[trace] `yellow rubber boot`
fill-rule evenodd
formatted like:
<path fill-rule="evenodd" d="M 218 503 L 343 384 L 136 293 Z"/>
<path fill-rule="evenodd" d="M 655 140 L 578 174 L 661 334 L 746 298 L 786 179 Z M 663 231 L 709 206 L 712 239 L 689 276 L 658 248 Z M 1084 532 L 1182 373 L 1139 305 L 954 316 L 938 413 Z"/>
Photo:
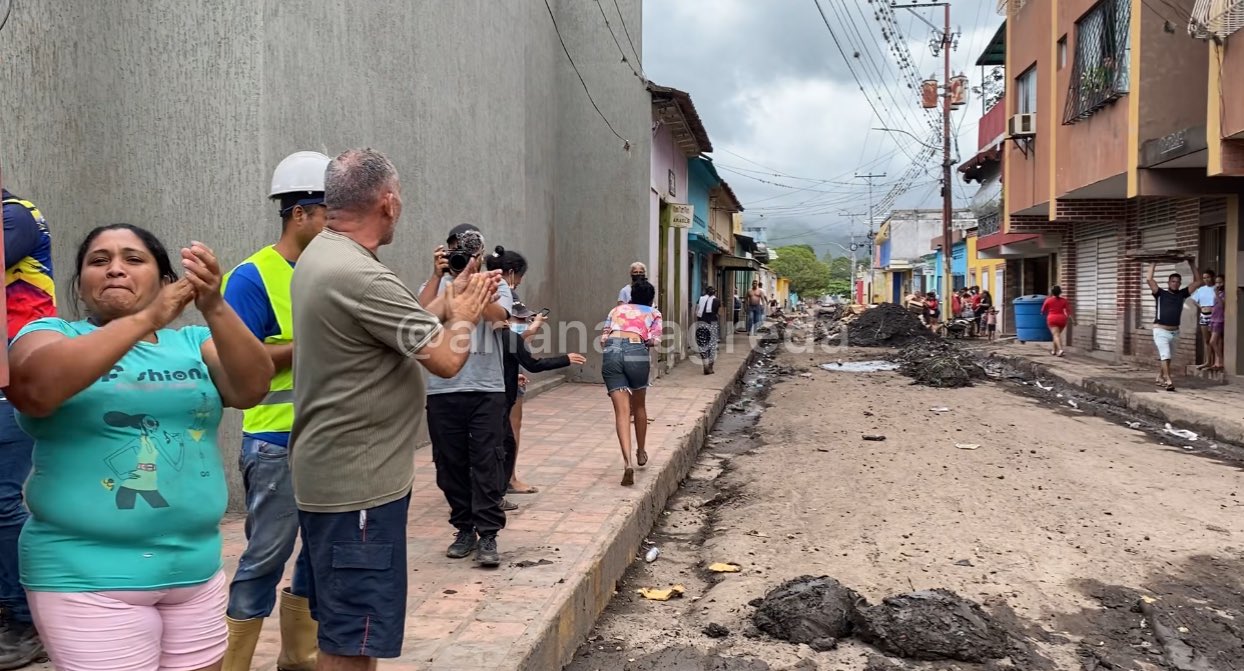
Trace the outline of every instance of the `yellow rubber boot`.
<path fill-rule="evenodd" d="M 228 632 L 228 646 L 223 662 L 222 671 L 250 671 L 253 657 L 263 624 L 263 618 L 256 618 L 245 620 L 236 620 L 226 617 Z"/>
<path fill-rule="evenodd" d="M 318 624 L 311 616 L 308 599 L 294 595 L 290 591 L 288 587 L 280 592 L 280 619 L 281 649 L 277 666 L 279 671 L 314 671 L 316 665 Z"/>

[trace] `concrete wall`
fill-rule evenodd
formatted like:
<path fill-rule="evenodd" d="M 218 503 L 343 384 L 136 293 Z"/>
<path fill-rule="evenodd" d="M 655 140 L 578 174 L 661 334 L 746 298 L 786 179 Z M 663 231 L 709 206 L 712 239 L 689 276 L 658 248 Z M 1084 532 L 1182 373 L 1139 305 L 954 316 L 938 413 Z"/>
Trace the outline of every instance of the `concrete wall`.
<path fill-rule="evenodd" d="M 1221 96 L 1219 107 L 1222 116 L 1221 127 L 1221 136 L 1226 137 L 1244 138 L 1244 75 L 1244 40 L 1228 38 L 1220 49 L 1221 59 L 1219 83 L 1221 87 Z"/>
<path fill-rule="evenodd" d="M 74 250 L 90 227 L 124 220 L 150 227 L 172 248 L 197 238 L 214 247 L 224 264 L 234 264 L 280 233 L 274 207 L 265 198 L 272 168 L 295 149 L 316 149 L 333 155 L 350 146 L 373 146 L 389 154 L 403 176 L 405 211 L 396 239 L 381 255 L 412 286 L 428 276 L 430 250 L 456 222 L 478 222 L 490 242 L 525 253 L 532 267 L 520 291 L 530 305 L 551 307 L 554 320 L 578 320 L 594 327 L 613 304 L 631 260 L 648 256 L 649 98 L 643 84 L 619 58 L 597 8 L 589 2 L 554 1 L 562 33 L 599 106 L 630 146 L 614 136 L 591 107 L 560 46 L 543 3 L 498 3 L 482 0 L 343 3 L 318 1 L 189 4 L 164 0 L 116 0 L 106 3 L 15 3 L 0 49 L 12 94 L 0 101 L 0 133 L 6 185 L 37 202 L 51 223 L 62 312 L 71 315 L 68 288 Z M 230 463 L 239 439 L 239 417 L 231 412 L 221 429 L 221 444 Z M 641 35 L 641 0 L 618 1 L 634 39 Z M 598 380 L 599 355 L 591 355 L 578 377 Z"/>
<path fill-rule="evenodd" d="M 1020 213 L 1050 201 L 1049 191 L 1050 170 L 1056 130 L 1062 118 L 1056 120 L 1051 112 L 1054 93 L 1054 68 L 1050 64 L 1053 25 L 1051 2 L 1028 2 L 1008 19 L 1006 30 L 1007 62 L 1007 90 L 1016 94 L 1006 96 L 1007 116 L 1015 115 L 1018 96 L 1017 78 L 1033 65 L 1037 67 L 1037 136 L 1028 144 L 1004 143 L 1006 198 L 1006 206 L 1009 213 Z"/>
<path fill-rule="evenodd" d="M 1076 23 L 1100 0 L 1063 0 L 1058 3 L 1058 23 L 1054 31 L 1055 38 L 1066 35 L 1066 64 L 1058 70 L 1054 89 L 1057 145 L 1055 151 L 1056 172 L 1055 197 L 1061 197 L 1071 191 L 1094 184 L 1127 172 L 1128 166 L 1128 143 L 1129 123 L 1127 94 L 1098 109 L 1086 118 L 1070 125 L 1063 125 L 1062 121 L 1074 69 L 1077 44 Z M 1131 87 L 1135 89 L 1139 76 L 1134 67 L 1130 74 Z M 1139 36 L 1129 33 L 1131 48 L 1136 48 L 1140 41 Z M 1127 194 L 1122 192 L 1114 195 L 1123 196 Z"/>
<path fill-rule="evenodd" d="M 1140 75 L 1139 142 L 1166 136 L 1182 129 L 1205 125 L 1206 121 L 1209 57 L 1205 44 L 1198 40 L 1189 39 L 1185 31 L 1165 32 L 1165 17 L 1142 3 L 1139 8 L 1141 12 L 1141 35 L 1132 43 L 1140 47 Z M 1194 0 L 1171 0 L 1164 12 L 1187 16 L 1192 12 Z"/>

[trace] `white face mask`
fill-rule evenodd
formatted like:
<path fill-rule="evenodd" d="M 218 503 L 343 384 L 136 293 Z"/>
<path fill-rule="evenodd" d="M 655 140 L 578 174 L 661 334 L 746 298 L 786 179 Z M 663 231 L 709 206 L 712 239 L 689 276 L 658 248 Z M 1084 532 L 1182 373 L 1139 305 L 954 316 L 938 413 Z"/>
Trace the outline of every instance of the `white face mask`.
<path fill-rule="evenodd" d="M 518 323 L 514 324 L 510 324 L 510 329 L 517 334 L 523 334 L 527 330 L 529 325 L 525 323 Z"/>

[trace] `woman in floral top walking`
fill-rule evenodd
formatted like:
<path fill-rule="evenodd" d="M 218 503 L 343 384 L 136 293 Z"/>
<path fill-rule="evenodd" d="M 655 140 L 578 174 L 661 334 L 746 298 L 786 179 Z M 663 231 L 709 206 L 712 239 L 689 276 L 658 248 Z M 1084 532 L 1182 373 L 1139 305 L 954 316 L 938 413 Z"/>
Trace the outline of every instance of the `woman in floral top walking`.
<path fill-rule="evenodd" d="M 601 338 L 604 347 L 602 375 L 615 412 L 616 429 L 624 462 L 623 486 L 634 485 L 634 475 L 631 463 L 631 418 L 635 419 L 636 465 L 645 466 L 648 458 L 645 448 L 647 424 L 646 395 L 650 371 L 649 349 L 656 345 L 662 334 L 663 325 L 660 312 L 651 306 L 655 298 L 655 289 L 651 283 L 641 279 L 631 285 L 630 302 L 617 306 L 609 313 Z"/>

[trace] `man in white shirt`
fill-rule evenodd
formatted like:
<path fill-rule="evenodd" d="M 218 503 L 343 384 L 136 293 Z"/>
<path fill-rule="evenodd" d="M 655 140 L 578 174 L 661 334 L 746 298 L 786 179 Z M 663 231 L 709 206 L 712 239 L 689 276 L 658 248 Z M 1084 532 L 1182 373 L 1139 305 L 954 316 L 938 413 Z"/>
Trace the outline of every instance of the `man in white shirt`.
<path fill-rule="evenodd" d="M 1202 285 L 1194 291 L 1191 297 L 1198 307 L 1198 324 L 1199 332 L 1202 338 L 1205 356 L 1205 360 L 1196 367 L 1204 370 L 1214 364 L 1213 350 L 1211 346 L 1211 339 L 1210 320 L 1215 303 L 1215 292 L 1214 288 L 1216 275 L 1213 270 L 1205 269 L 1202 273 Z"/>

